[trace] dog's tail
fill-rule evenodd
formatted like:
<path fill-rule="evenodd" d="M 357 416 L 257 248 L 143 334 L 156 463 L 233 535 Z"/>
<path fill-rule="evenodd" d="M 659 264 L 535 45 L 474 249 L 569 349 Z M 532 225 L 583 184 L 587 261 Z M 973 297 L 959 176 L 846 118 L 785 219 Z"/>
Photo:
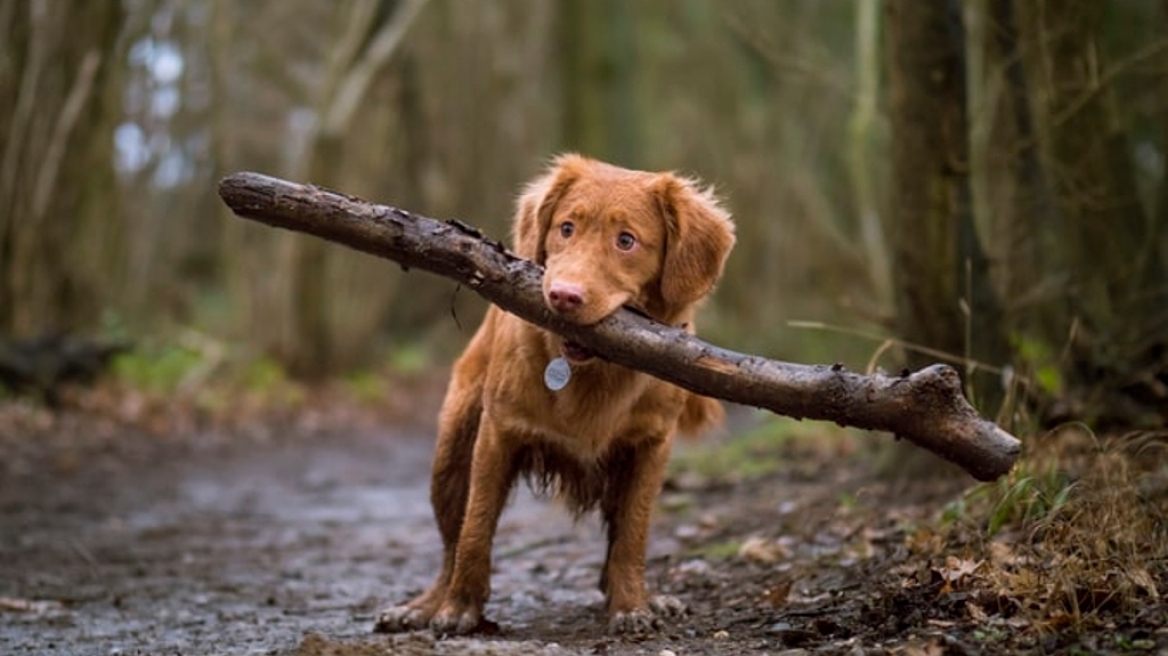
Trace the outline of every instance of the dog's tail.
<path fill-rule="evenodd" d="M 686 401 L 680 417 L 678 426 L 681 433 L 691 435 L 695 435 L 705 430 L 720 425 L 724 420 L 725 412 L 721 403 L 715 399 L 690 393 L 687 396 Z"/>

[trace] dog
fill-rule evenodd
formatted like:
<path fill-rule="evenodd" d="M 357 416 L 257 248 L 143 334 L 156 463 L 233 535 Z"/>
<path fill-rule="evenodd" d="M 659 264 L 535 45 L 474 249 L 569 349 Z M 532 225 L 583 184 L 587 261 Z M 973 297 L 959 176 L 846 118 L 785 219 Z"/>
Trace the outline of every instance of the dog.
<path fill-rule="evenodd" d="M 537 490 L 558 495 L 577 516 L 598 507 L 607 530 L 607 555 L 600 578 L 611 633 L 645 633 L 660 627 L 660 617 L 685 611 L 679 600 L 648 595 L 644 574 L 650 517 L 665 476 L 672 441 L 678 431 L 692 433 L 722 420 L 720 403 L 603 359 L 583 347 L 492 306 L 455 366 L 440 413 L 431 484 L 431 500 L 444 545 L 443 565 L 434 585 L 413 600 L 381 612 L 374 630 L 389 632 L 428 628 L 439 634 L 463 634 L 495 627 L 482 616 L 490 589 L 491 548 L 497 521 L 518 478 L 525 477 Z M 518 200 L 513 235 L 515 254 L 543 265 L 542 294 L 550 312 L 582 325 L 594 324 L 624 305 L 692 333 L 695 310 L 719 279 L 735 239 L 733 222 L 708 188 L 678 174 L 633 171 L 574 154 L 558 156 L 544 174 L 528 184 Z"/>

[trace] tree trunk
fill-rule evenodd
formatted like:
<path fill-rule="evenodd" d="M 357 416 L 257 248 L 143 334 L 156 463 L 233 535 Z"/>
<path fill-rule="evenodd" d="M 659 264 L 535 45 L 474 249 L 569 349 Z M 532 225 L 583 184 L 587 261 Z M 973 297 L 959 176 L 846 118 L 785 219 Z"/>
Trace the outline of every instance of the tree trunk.
<path fill-rule="evenodd" d="M 636 47 L 632 11 L 626 0 L 562 0 L 559 27 L 563 46 L 561 50 L 564 100 L 563 141 L 566 148 L 632 168 L 638 168 L 637 89 L 634 82 Z"/>
<path fill-rule="evenodd" d="M 1064 224 L 1051 244 L 1064 249 L 1075 315 L 1093 331 L 1130 322 L 1130 315 L 1123 321 L 1113 321 L 1133 310 L 1132 303 L 1153 284 L 1162 281 L 1158 254 L 1149 249 L 1149 221 L 1138 197 L 1134 167 L 1117 109 L 1102 33 L 1105 4 L 1094 0 L 1037 0 L 1017 4 L 1019 23 L 1030 49 L 1027 59 L 1035 92 L 1037 126 L 1045 143 L 1047 167 Z"/>
<path fill-rule="evenodd" d="M 1007 310 L 1009 324 L 1027 336 L 1043 340 L 1065 337 L 1064 315 L 1050 312 L 1050 308 L 1060 306 L 1056 275 L 1048 278 L 1047 270 L 1058 270 L 1057 261 L 1040 240 L 1041 227 L 1055 224 L 1057 211 L 1044 175 L 1030 105 L 1030 89 L 1023 63 L 1014 11 L 1014 0 L 986 0 L 984 19 L 986 28 L 981 46 L 986 54 L 982 75 L 986 80 L 989 125 L 982 143 L 986 152 L 981 169 L 984 176 L 984 207 L 988 220 L 994 277 L 1001 297 L 1013 304 Z"/>
<path fill-rule="evenodd" d="M 941 2 L 886 2 L 884 18 L 892 150 L 892 211 L 885 224 L 893 261 L 893 284 L 899 336 L 908 342 L 967 356 L 966 383 L 984 407 L 992 407 L 1000 397 L 1000 383 L 990 376 L 973 377 L 976 362 L 1002 363 L 1009 353 L 1003 334 L 998 303 L 993 293 L 970 205 L 968 129 L 964 61 L 964 35 L 959 2 L 948 0 Z M 921 363 L 920 356 L 907 356 L 914 367 Z"/>

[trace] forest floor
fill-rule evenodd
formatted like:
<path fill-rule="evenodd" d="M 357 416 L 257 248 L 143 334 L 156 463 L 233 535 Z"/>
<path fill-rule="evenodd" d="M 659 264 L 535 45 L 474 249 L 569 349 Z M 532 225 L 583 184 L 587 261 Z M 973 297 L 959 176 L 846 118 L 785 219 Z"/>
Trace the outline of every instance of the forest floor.
<path fill-rule="evenodd" d="M 681 444 L 653 529 L 648 570 L 650 585 L 687 603 L 688 613 L 647 638 L 608 636 L 596 584 L 604 553 L 601 530 L 593 517 L 574 523 L 557 504 L 519 491 L 499 524 L 488 616 L 502 625 L 498 635 L 447 638 L 424 632 L 391 636 L 370 633 L 377 611 L 420 592 L 437 570 L 441 546 L 428 504 L 428 469 L 432 446 L 432 399 L 393 419 L 298 414 L 216 427 L 194 420 L 132 421 L 82 408 L 55 414 L 19 401 L 0 402 L 0 654 L 130 655 L 263 654 L 354 656 L 381 654 L 837 654 L 1168 653 L 1164 571 L 1162 523 L 1131 527 L 1147 541 L 1145 558 L 1105 562 L 1100 579 L 1066 574 L 1088 551 L 1059 560 L 1037 544 L 1056 524 L 1008 523 L 991 537 L 976 510 L 987 489 L 961 474 L 896 485 L 873 475 L 874 452 L 887 440 L 805 423 L 798 438 L 757 441 L 759 416 L 735 411 L 732 436 Z M 1108 530 L 1101 539 L 1139 550 Z"/>

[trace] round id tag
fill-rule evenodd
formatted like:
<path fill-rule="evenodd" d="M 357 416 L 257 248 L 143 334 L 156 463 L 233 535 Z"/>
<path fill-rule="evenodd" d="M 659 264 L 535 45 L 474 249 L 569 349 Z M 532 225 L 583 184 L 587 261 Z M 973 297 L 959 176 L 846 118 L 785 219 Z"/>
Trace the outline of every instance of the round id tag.
<path fill-rule="evenodd" d="M 558 391 L 564 388 L 569 382 L 571 375 L 571 366 L 565 358 L 561 357 L 557 357 L 550 361 L 545 369 L 544 376 L 544 381 L 547 388 L 553 391 Z"/>

